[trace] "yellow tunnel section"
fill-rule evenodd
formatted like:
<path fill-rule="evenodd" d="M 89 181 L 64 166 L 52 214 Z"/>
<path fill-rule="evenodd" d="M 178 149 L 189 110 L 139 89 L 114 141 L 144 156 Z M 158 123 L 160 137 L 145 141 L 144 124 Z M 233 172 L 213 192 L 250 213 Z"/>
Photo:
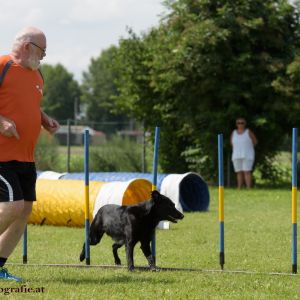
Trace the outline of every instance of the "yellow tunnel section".
<path fill-rule="evenodd" d="M 62 226 L 68 226 L 83 227 L 85 218 L 85 188 L 84 181 L 80 180 L 56 180 L 38 179 L 36 188 L 37 194 L 37 200 L 33 205 L 33 210 L 29 220 L 29 224 L 42 224 Z M 90 220 L 92 220 L 92 214 L 96 197 L 100 189 L 105 183 L 101 182 L 89 181 L 90 202 L 89 211 Z"/>
<path fill-rule="evenodd" d="M 130 182 L 128 186 L 123 195 L 122 202 L 121 206 L 122 205 L 134 205 L 145 201 L 151 198 L 151 184 L 149 181 L 142 179 L 138 179 L 140 180 L 134 180 Z"/>
<path fill-rule="evenodd" d="M 36 188 L 37 194 L 37 200 L 33 205 L 33 210 L 29 220 L 30 224 L 78 227 L 84 227 L 85 219 L 85 185 L 84 180 L 61 180 L 38 179 Z M 93 218 L 93 213 L 95 205 L 97 209 L 105 204 L 132 205 L 142 202 L 150 198 L 151 184 L 149 181 L 142 179 L 130 180 L 124 187 L 124 182 L 118 184 L 118 183 L 91 181 L 89 183 L 89 214 L 90 222 Z M 113 184 L 113 188 L 110 195 L 106 193 L 101 193 L 101 188 Z M 111 194 L 116 190 L 121 193 Z"/>

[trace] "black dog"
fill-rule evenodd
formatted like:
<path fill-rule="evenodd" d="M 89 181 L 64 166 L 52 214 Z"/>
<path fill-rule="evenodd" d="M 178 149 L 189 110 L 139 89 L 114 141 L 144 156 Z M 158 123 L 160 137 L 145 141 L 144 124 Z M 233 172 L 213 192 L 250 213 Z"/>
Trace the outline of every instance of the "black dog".
<path fill-rule="evenodd" d="M 133 251 L 135 246 L 140 240 L 141 244 L 141 248 L 148 261 L 150 268 L 154 270 L 155 267 L 150 247 L 150 242 L 155 229 L 159 222 L 163 220 L 167 220 L 177 224 L 177 219 L 183 219 L 184 215 L 176 209 L 174 203 L 168 198 L 162 195 L 157 191 L 152 191 L 150 200 L 137 205 L 129 206 L 122 206 L 110 204 L 104 206 L 100 208 L 92 222 L 90 228 L 90 245 L 95 245 L 99 243 L 104 233 L 105 233 L 112 237 L 115 243 L 112 246 L 116 266 L 121 264 L 117 251 L 125 243 L 128 268 L 131 272 L 134 268 Z M 80 256 L 80 261 L 85 260 L 85 243 Z"/>

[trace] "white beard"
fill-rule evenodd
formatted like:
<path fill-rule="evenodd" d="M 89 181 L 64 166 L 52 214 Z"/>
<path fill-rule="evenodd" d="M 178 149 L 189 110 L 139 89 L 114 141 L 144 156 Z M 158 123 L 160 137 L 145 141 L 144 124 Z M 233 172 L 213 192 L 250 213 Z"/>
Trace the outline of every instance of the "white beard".
<path fill-rule="evenodd" d="M 40 64 L 40 60 L 34 57 L 30 57 L 28 60 L 28 65 L 31 70 L 37 70 L 39 68 Z"/>

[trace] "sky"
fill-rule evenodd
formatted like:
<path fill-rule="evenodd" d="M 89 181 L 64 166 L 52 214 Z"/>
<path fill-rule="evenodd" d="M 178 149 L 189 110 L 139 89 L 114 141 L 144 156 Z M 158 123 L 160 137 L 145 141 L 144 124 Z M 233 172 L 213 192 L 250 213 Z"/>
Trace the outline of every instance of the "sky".
<path fill-rule="evenodd" d="M 24 0 L 7 1 L 1 0 L 0 13 L 0 26 L 1 30 L 0 39 L 0 55 L 9 53 L 16 33 L 25 26 L 34 26 L 40 28 L 46 34 L 47 40 L 47 55 L 42 62 L 50 64 L 60 63 L 66 67 L 68 71 L 74 74 L 75 79 L 81 80 L 83 71 L 87 71 L 91 58 L 99 56 L 102 50 L 106 49 L 112 45 L 117 45 L 120 38 L 127 36 L 126 28 L 129 27 L 136 33 L 146 32 L 150 28 L 159 24 L 160 17 L 165 11 L 161 0 Z"/>

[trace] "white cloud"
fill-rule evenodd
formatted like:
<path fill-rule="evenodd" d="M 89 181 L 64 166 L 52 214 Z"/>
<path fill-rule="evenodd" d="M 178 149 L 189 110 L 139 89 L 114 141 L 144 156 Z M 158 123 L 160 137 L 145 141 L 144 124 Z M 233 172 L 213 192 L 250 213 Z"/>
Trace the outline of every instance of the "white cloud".
<path fill-rule="evenodd" d="M 42 9 L 37 7 L 30 10 L 29 13 L 24 16 L 24 22 L 28 24 L 32 24 L 41 23 L 43 19 L 44 15 Z"/>
<path fill-rule="evenodd" d="M 126 35 L 126 26 L 131 27 L 136 32 L 140 32 L 158 24 L 159 19 L 158 15 L 165 11 L 159 0 L 56 0 L 16 0 L 12 1 L 2 1 L 0 12 L 0 27 L 6 29 L 1 31 L 0 40 L 0 54 L 5 54 L 9 52 L 13 39 L 16 34 L 22 27 L 32 25 L 40 28 L 46 33 L 47 39 L 47 55 L 45 59 L 45 63 L 61 63 L 79 79 L 83 71 L 87 69 L 91 58 L 99 55 L 102 50 L 107 48 L 113 44 L 117 44 L 120 37 Z"/>
<path fill-rule="evenodd" d="M 91 23 L 96 22 L 111 21 L 121 17 L 122 15 L 122 4 L 124 4 L 124 1 L 116 0 L 105 1 L 93 0 L 85 0 L 83 5 L 83 1 L 76 0 L 69 11 L 67 15 L 67 19 L 77 22 L 86 22 Z"/>

